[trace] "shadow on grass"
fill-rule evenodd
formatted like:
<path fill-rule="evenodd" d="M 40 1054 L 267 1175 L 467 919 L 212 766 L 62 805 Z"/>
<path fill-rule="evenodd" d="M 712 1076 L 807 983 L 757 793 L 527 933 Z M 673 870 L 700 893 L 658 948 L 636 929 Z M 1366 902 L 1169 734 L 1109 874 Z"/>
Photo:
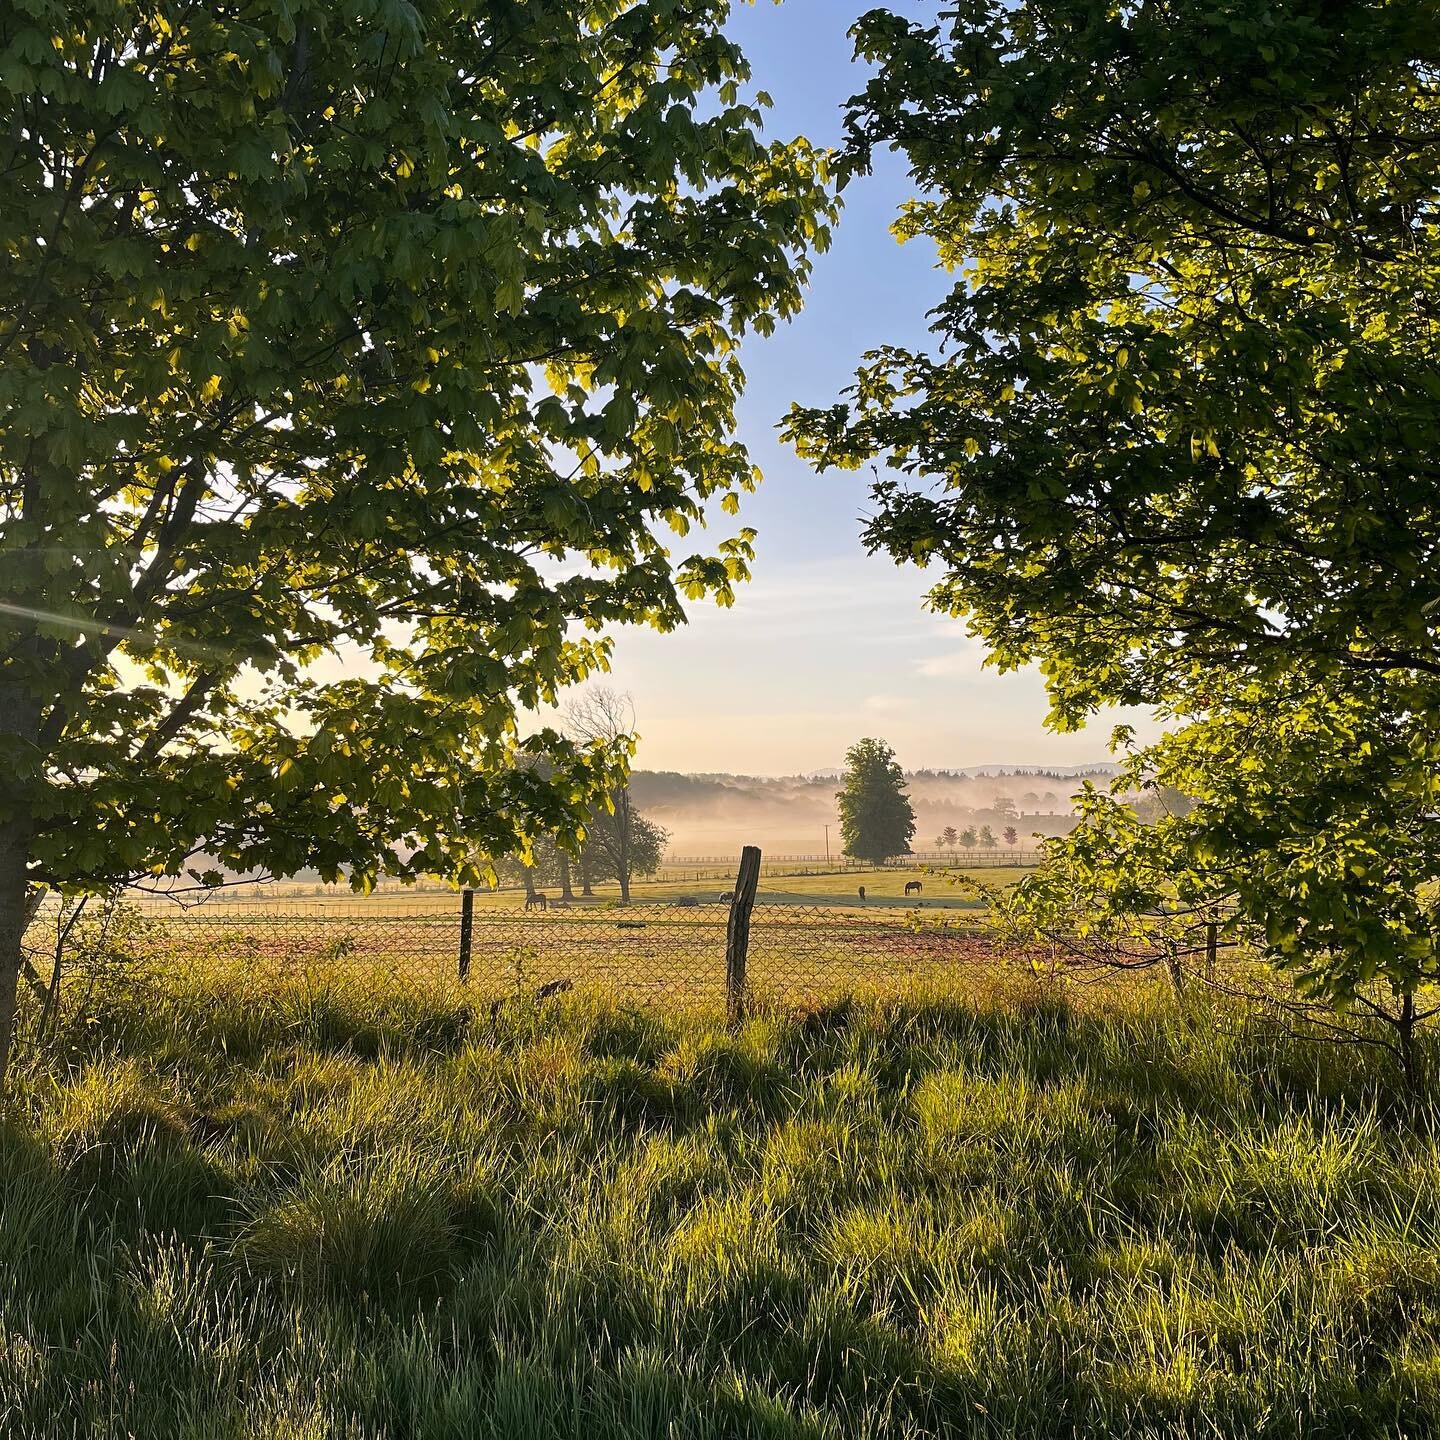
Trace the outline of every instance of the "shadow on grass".
<path fill-rule="evenodd" d="M 88 1435 L 490 1436 L 648 1436 L 1373 1435 L 1423 1431 L 1440 1400 L 1440 1158 L 1426 1111 L 1400 1108 L 1389 1067 L 1362 1053 L 1327 1057 L 1233 1009 L 1177 1008 L 1155 997 L 1076 1003 L 1029 983 L 961 1003 L 841 1003 L 794 1013 L 768 1012 L 733 1030 L 700 1016 L 631 1011 L 599 1002 L 510 1006 L 478 1018 L 449 996 L 391 998 L 379 1006 L 311 991 L 252 1007 L 239 992 L 178 994 L 140 1015 L 100 1004 L 51 1059 L 31 1065 L 0 1133 L 0 1409 L 17 1435 L 44 1435 L 58 1413 Z"/>

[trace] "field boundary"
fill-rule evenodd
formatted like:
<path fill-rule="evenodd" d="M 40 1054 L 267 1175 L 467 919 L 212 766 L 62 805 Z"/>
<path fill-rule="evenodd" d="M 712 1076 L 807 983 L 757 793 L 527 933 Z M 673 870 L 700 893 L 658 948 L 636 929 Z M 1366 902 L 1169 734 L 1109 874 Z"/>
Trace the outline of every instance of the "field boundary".
<path fill-rule="evenodd" d="M 263 988 L 299 982 L 408 989 L 451 985 L 485 998 L 597 988 L 656 1003 L 698 1002 L 734 1005 L 751 997 L 799 1001 L 847 993 L 946 987 L 963 975 L 1028 958 L 990 938 L 976 909 L 879 903 L 863 910 L 852 905 L 755 898 L 740 972 L 746 995 L 737 998 L 726 953 L 734 906 L 712 899 L 617 905 L 551 904 L 545 911 L 487 910 L 459 894 L 450 909 L 404 914 L 323 913 L 318 907 L 131 905 L 96 911 L 69 931 L 65 970 L 70 982 L 105 971 L 114 979 L 213 977 Z M 36 973 L 51 970 L 56 929 L 54 917 L 41 916 L 26 943 Z"/>

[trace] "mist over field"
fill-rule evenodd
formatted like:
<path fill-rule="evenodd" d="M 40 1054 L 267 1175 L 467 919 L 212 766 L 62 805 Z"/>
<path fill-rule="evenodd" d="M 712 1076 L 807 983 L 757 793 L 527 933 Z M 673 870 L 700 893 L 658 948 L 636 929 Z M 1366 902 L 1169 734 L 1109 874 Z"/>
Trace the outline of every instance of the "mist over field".
<path fill-rule="evenodd" d="M 830 824 L 830 850 L 838 856 L 840 845 L 835 800 L 839 772 L 781 777 L 699 774 L 637 770 L 631 776 L 632 797 L 638 809 L 670 832 L 669 857 L 732 856 L 744 844 L 756 844 L 770 854 L 821 855 L 825 852 L 825 825 Z M 930 849 L 943 828 L 990 825 L 998 835 L 1005 826 L 1014 824 L 1024 845 L 1035 832 L 1046 836 L 1064 833 L 1072 824 L 1071 798 L 1088 778 L 1103 787 L 1113 773 L 1113 765 L 1071 768 L 984 767 L 980 770 L 907 772 L 906 781 L 918 819 L 914 849 Z M 1005 813 L 1004 799 L 1014 805 L 1019 817 Z"/>

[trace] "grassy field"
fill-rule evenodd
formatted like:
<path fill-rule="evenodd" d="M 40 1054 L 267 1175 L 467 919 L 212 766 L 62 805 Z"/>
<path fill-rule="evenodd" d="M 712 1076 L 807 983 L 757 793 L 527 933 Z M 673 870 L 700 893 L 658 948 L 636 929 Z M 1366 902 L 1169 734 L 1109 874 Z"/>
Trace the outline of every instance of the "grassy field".
<path fill-rule="evenodd" d="M 870 871 L 765 877 L 760 888 L 761 899 L 777 902 L 843 904 L 861 908 L 856 889 L 866 887 L 865 907 L 896 905 L 914 908 L 916 901 L 903 896 L 906 882 L 919 880 L 923 886 L 920 908 L 973 908 L 973 894 L 942 875 L 890 868 Z M 217 893 L 205 902 L 206 909 L 244 909 L 262 905 L 294 912 L 317 908 L 361 915 L 446 913 L 459 909 L 459 896 L 454 890 L 432 885 L 420 887 L 386 886 L 369 896 L 356 895 L 342 888 L 278 881 L 261 887 L 242 886 Z M 672 901 L 688 895 L 713 902 L 732 882 L 640 881 L 632 886 L 632 901 L 638 904 Z M 991 867 L 947 872 L 952 878 L 971 877 L 992 885 L 1010 885 L 1029 872 L 1020 867 Z M 476 891 L 476 906 L 497 910 L 522 910 L 525 898 L 523 890 Z M 593 901 L 576 900 L 578 905 L 618 903 L 620 891 L 615 883 L 596 885 Z M 544 887 L 552 900 L 559 896 L 556 886 Z"/>
<path fill-rule="evenodd" d="M 662 1437 L 1361 1436 L 1432 1435 L 1440 1406 L 1440 1109 L 1403 1103 L 1391 1072 L 1362 1049 L 1305 1046 L 1232 1009 L 1177 1011 L 1154 989 L 1081 995 L 1013 979 L 961 1003 L 900 1002 L 764 1015 L 732 1033 L 709 1019 L 578 1002 L 471 1016 L 443 997 L 380 1000 L 313 992 L 160 994 L 145 1004 L 97 995 L 49 1059 L 28 1058 L 0 1135 L 0 1432 L 9 1437 L 416 1437 L 610 1437 Z"/>
<path fill-rule="evenodd" d="M 205 906 L 192 911 L 123 911 L 108 925 L 101 913 L 69 934 L 67 945 L 73 988 L 95 974 L 114 975 L 139 988 L 184 976 L 247 984 L 257 995 L 294 982 L 352 988 L 451 988 L 477 1006 L 552 986 L 596 990 L 631 1001 L 660 999 L 669 1006 L 718 1004 L 726 997 L 728 906 L 716 903 L 687 906 L 664 901 L 620 906 L 603 902 L 523 914 L 512 908 L 478 908 L 465 935 L 458 910 L 410 914 L 238 904 Z M 1020 949 L 986 930 L 984 915 L 972 909 L 768 903 L 755 907 L 749 931 L 747 989 L 757 1003 L 821 1001 L 851 994 L 956 993 L 978 975 L 1051 964 L 1056 955 L 1050 948 Z M 57 918 L 49 915 L 29 936 L 33 964 L 50 965 Z M 469 962 L 461 989 L 462 943 Z"/>

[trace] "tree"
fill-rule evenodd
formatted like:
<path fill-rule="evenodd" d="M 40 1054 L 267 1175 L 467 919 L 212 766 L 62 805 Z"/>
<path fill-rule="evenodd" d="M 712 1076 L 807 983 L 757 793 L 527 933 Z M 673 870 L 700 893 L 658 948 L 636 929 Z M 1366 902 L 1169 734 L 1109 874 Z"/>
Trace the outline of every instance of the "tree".
<path fill-rule="evenodd" d="M 855 743 L 847 752 L 841 790 L 837 792 L 843 851 L 853 857 L 879 863 L 892 856 L 908 853 L 917 826 L 914 811 L 905 787 L 904 776 L 892 750 L 883 740 L 868 738 Z"/>
<path fill-rule="evenodd" d="M 952 824 L 944 828 L 941 838 L 945 846 L 953 849 L 959 840 L 959 835 L 956 829 Z"/>
<path fill-rule="evenodd" d="M 996 839 L 993 831 L 989 825 L 985 825 L 980 828 L 978 842 L 981 848 L 994 848 L 996 844 Z"/>
<path fill-rule="evenodd" d="M 590 799 L 613 784 L 615 759 L 543 730 L 520 743 L 515 721 L 603 663 L 609 622 L 682 623 L 682 596 L 728 599 L 750 556 L 750 532 L 672 559 L 657 530 L 688 531 L 712 499 L 731 509 L 757 476 L 731 429 L 742 378 L 734 342 L 797 310 L 811 249 L 824 246 L 831 212 L 819 158 L 802 142 L 761 144 L 743 58 L 722 33 L 724 0 L 519 0 L 506 4 L 192 6 L 84 4 L 8 7 L 0 15 L 0 892 L 0 1048 L 10 1035 L 27 886 L 98 890 L 145 876 L 315 869 L 364 887 L 380 873 L 474 878 L 473 855 L 522 848 L 528 834 L 578 828 Z M 549 780 L 513 765 L 517 751 L 551 757 Z"/>
<path fill-rule="evenodd" d="M 1027 807 L 1032 811 L 1038 811 L 1040 800 L 1039 795 L 1032 791 L 1026 791 L 1022 797 L 1022 804 Z"/>
<path fill-rule="evenodd" d="M 1434 1012 L 1416 997 L 1440 979 L 1440 916 L 1433 899 L 1440 876 L 1435 817 L 1440 784 L 1433 768 L 1418 789 L 1414 753 L 1436 743 L 1424 719 L 1389 714 L 1377 675 L 1375 697 L 1338 700 L 1315 689 L 1277 701 L 1272 687 L 1234 691 L 1220 714 L 1205 713 L 1152 746 L 1134 751 L 1109 792 L 1088 785 L 1079 799 L 1079 823 L 1065 838 L 1049 841 L 1042 869 L 1017 888 L 1015 914 L 1036 931 L 1052 935 L 1084 925 L 1089 953 L 1115 954 L 1129 968 L 1155 953 L 1157 915 L 1171 931 L 1166 959 L 1178 973 L 1210 949 L 1212 924 L 1222 945 L 1261 954 L 1292 983 L 1300 1001 L 1323 1000 L 1378 1028 L 1350 1027 L 1345 1036 L 1391 1048 L 1411 1086 L 1419 1082 L 1416 1028 Z M 1147 819 L 1137 801 L 1170 790 L 1187 798 Z M 1315 1025 L 1314 1014 L 1289 1003 L 1284 1009 Z M 1333 1017 L 1318 1022 L 1320 1034 L 1333 1033 Z"/>
<path fill-rule="evenodd" d="M 1003 832 L 1003 838 L 1006 845 L 1012 847 L 1018 845 L 1019 839 L 1018 829 L 1014 826 L 1007 826 Z"/>
<path fill-rule="evenodd" d="M 630 883 L 634 877 L 653 874 L 660 866 L 670 836 L 666 830 L 631 807 L 623 811 L 610 811 L 602 807 L 594 812 L 588 825 L 585 843 L 581 852 L 588 884 L 614 879 L 620 883 L 622 903 L 630 903 Z"/>
<path fill-rule="evenodd" d="M 592 812 L 587 828 L 586 850 L 590 853 L 584 869 L 585 892 L 599 875 L 595 862 L 597 853 L 603 853 L 608 870 L 619 880 L 622 903 L 629 904 L 632 871 L 631 848 L 635 827 L 628 779 L 610 787 L 603 807 Z M 584 743 L 609 749 L 622 745 L 631 754 L 636 743 L 633 698 L 602 686 L 595 686 L 575 698 L 566 709 L 567 727 L 572 737 Z"/>
<path fill-rule="evenodd" d="M 961 845 L 968 849 L 973 849 L 977 843 L 977 832 L 973 826 L 965 829 L 959 834 L 959 841 Z"/>
<path fill-rule="evenodd" d="M 820 466 L 889 462 L 866 543 L 946 570 L 930 598 L 942 610 L 970 615 L 1002 666 L 1044 661 L 1057 715 L 1076 722 L 1109 701 L 1146 705 L 1186 690 L 1197 666 L 1231 665 L 1258 681 L 1291 675 L 1301 662 L 1347 674 L 1440 675 L 1440 657 L 1426 607 L 1440 604 L 1440 574 L 1427 561 L 1440 537 L 1433 458 L 1440 429 L 1432 392 L 1440 351 L 1432 310 L 1440 272 L 1440 232 L 1420 223 L 1438 188 L 1440 120 L 1429 72 L 1440 59 L 1440 30 L 1423 0 L 1250 11 L 1186 0 L 1155 8 L 1118 7 L 1083 25 L 1071 0 L 999 9 L 986 0 L 960 0 L 936 28 L 874 10 L 856 26 L 857 48 L 878 72 L 849 110 L 846 174 L 864 170 L 875 147 L 899 145 L 925 198 L 906 207 L 902 233 L 926 236 L 964 277 L 937 312 L 943 359 L 888 348 L 870 356 L 846 405 L 793 413 L 789 431 Z"/>
<path fill-rule="evenodd" d="M 1440 185 L 1439 28 L 1421 0 L 1268 8 L 1198 3 L 1078 9 L 1070 0 L 1037 0 L 1017 8 L 964 0 L 930 29 L 875 11 L 857 26 L 857 46 L 877 72 L 847 118 L 849 172 L 864 170 L 876 145 L 900 147 L 925 198 L 907 207 L 902 229 L 929 237 L 965 277 L 937 312 L 943 359 L 888 348 L 870 356 L 846 405 L 791 415 L 790 432 L 820 466 L 887 459 L 867 544 L 944 570 L 931 603 L 966 618 L 1002 667 L 1043 664 L 1057 723 L 1073 727 L 1107 703 L 1147 705 L 1180 726 L 1175 746 L 1135 760 L 1138 773 L 1162 768 L 1200 801 L 1193 815 L 1158 821 L 1144 848 L 1175 840 L 1165 884 L 1198 897 L 1220 875 L 1273 963 L 1341 1005 L 1378 976 L 1403 1012 L 1440 958 L 1426 926 L 1409 930 L 1439 846 L 1430 740 L 1440 708 L 1438 462 L 1440 230 L 1428 222 Z M 1316 716 L 1316 742 L 1285 733 L 1282 751 L 1330 768 L 1295 771 L 1263 824 L 1241 822 L 1239 761 L 1276 773 L 1239 732 L 1254 716 L 1271 736 L 1288 705 Z M 1115 868 L 1115 894 L 1144 894 L 1122 876 L 1139 851 L 1095 840 L 1084 817 L 1074 845 Z M 1346 762 L 1339 737 L 1353 731 L 1373 748 L 1365 774 Z M 1185 851 L 1180 835 L 1217 847 L 1213 862 Z M 1323 936 L 1324 962 L 1291 963 Z M 1338 863 L 1352 846 L 1363 854 L 1358 875 Z M 1372 888 L 1376 873 L 1395 876 L 1396 894 Z M 1294 882 L 1312 862 L 1326 878 Z M 1086 815 L 1119 815 L 1090 798 Z M 1323 817 L 1344 816 L 1343 839 Z"/>
<path fill-rule="evenodd" d="M 1019 813 L 1016 805 L 1013 799 L 1006 795 L 997 795 L 992 804 L 992 810 L 999 818 L 1017 818 Z"/>
<path fill-rule="evenodd" d="M 584 840 L 574 860 L 565 845 L 573 842 L 546 835 L 532 841 L 529 860 L 499 857 L 491 861 L 504 881 L 523 885 L 528 893 L 534 893 L 537 886 L 559 886 L 561 899 L 573 899 L 572 865 L 581 873 L 584 896 L 593 895 L 593 885 L 620 878 L 619 814 L 600 806 L 587 817 Z M 667 831 L 631 807 L 623 853 L 629 877 L 653 874 L 659 867 L 669 838 Z"/>

